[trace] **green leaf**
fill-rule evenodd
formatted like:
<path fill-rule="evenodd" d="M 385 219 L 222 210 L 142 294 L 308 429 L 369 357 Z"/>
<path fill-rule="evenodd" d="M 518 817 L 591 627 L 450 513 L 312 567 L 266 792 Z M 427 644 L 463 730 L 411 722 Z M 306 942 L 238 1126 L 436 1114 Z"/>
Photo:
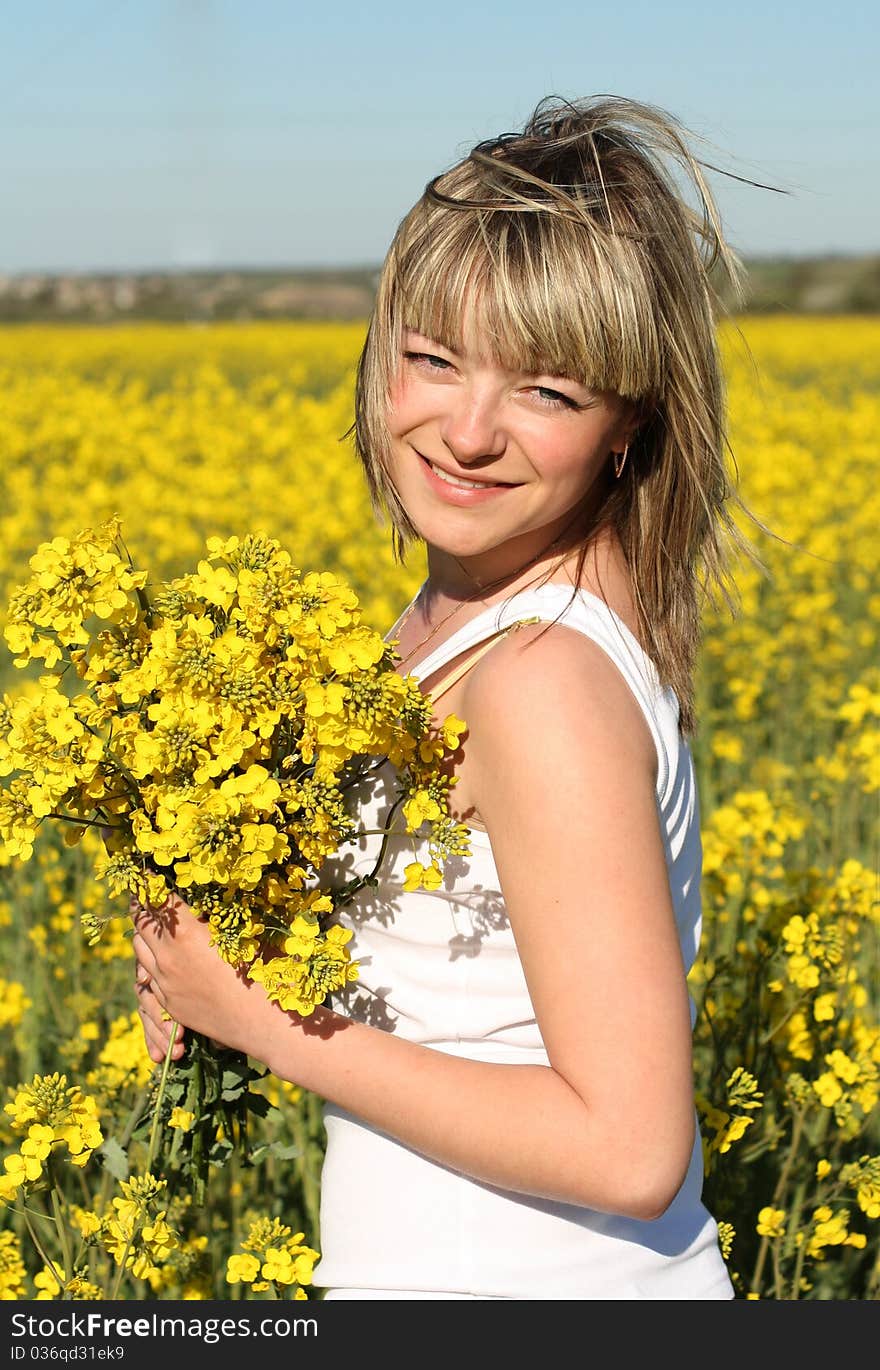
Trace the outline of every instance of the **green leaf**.
<path fill-rule="evenodd" d="M 267 1149 L 271 1155 L 281 1160 L 292 1160 L 302 1155 L 301 1148 L 293 1144 L 285 1144 L 275 1141 L 269 1144 Z"/>
<path fill-rule="evenodd" d="M 233 1144 L 228 1138 L 222 1137 L 214 1140 L 208 1152 L 208 1160 L 210 1165 L 223 1166 L 228 1161 L 233 1150 Z"/>
<path fill-rule="evenodd" d="M 222 1076 L 221 1089 L 221 1098 L 228 1101 L 236 1099 L 247 1089 L 248 1081 L 246 1076 L 234 1069 L 225 1069 Z"/>
<path fill-rule="evenodd" d="M 128 1180 L 130 1169 L 127 1154 L 115 1138 L 110 1137 L 106 1139 L 98 1149 L 101 1156 L 103 1166 L 116 1180 L 123 1181 Z"/>
<path fill-rule="evenodd" d="M 151 1131 L 151 1118 L 149 1113 L 140 1120 L 132 1131 L 131 1136 L 132 1140 L 139 1141 L 144 1141 L 148 1139 Z"/>
<path fill-rule="evenodd" d="M 295 1145 L 276 1141 L 261 1144 L 248 1151 L 247 1162 L 252 1165 L 258 1164 L 267 1157 L 272 1156 L 282 1160 L 292 1160 L 302 1155 L 301 1149 Z"/>

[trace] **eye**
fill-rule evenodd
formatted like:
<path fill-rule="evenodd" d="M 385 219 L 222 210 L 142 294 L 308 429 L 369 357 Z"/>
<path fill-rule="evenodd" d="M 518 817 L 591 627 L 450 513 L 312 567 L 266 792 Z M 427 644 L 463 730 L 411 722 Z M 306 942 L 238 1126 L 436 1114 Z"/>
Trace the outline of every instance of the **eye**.
<path fill-rule="evenodd" d="M 409 350 L 405 350 L 403 354 L 405 360 L 413 365 L 429 371 L 438 371 L 451 369 L 451 364 L 446 360 L 434 354 Z"/>
<path fill-rule="evenodd" d="M 582 406 L 569 396 L 552 388 L 551 387 L 535 387 L 534 392 L 540 403 L 550 408 L 567 408 L 573 410 L 579 410 Z"/>

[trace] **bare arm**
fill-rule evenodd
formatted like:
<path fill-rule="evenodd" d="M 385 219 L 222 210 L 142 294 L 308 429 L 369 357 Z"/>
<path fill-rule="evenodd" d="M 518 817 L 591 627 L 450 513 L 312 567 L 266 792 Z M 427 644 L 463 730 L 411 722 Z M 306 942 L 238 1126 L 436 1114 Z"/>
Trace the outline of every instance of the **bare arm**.
<path fill-rule="evenodd" d="M 155 980 L 155 991 L 140 996 L 150 1050 L 157 1059 L 168 1037 L 158 1011 L 160 1003 L 181 1023 L 248 1052 L 280 1077 L 293 1080 L 444 1165 L 505 1188 L 640 1218 L 657 1217 L 668 1205 L 685 1177 L 694 1135 L 689 1009 L 655 803 L 653 743 L 636 704 L 616 669 L 600 649 L 568 629 L 552 629 L 529 651 L 530 629 L 500 645 L 475 669 L 466 697 L 469 756 L 481 813 L 489 830 L 504 895 L 550 1066 L 494 1065 L 453 1057 L 321 1009 L 305 1021 L 269 1003 L 259 986 L 245 984 L 209 949 L 205 928 L 186 915 L 170 938 L 140 917 L 135 942 L 140 967 Z"/>

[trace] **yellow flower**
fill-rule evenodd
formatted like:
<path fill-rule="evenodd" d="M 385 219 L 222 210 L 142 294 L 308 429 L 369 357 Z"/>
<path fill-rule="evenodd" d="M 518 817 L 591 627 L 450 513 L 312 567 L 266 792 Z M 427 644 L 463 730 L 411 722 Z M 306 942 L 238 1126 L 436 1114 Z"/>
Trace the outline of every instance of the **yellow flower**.
<path fill-rule="evenodd" d="M 226 1281 L 231 1284 L 242 1283 L 252 1283 L 260 1270 L 260 1262 L 254 1255 L 243 1253 L 228 1258 L 227 1262 Z"/>
<path fill-rule="evenodd" d="M 785 1233 L 785 1211 L 781 1209 L 776 1209 L 771 1206 L 767 1206 L 760 1209 L 756 1230 L 759 1235 L 775 1238 L 782 1237 Z"/>
<path fill-rule="evenodd" d="M 34 1284 L 38 1291 L 36 1298 L 45 1300 L 56 1299 L 61 1292 L 61 1285 L 53 1272 L 47 1266 L 34 1277 Z M 59 1268 L 58 1272 L 62 1280 L 67 1279 L 63 1268 Z"/>
<path fill-rule="evenodd" d="M 25 1288 L 26 1270 L 18 1237 L 11 1230 L 0 1231 L 0 1301 L 20 1300 L 26 1297 Z"/>
<path fill-rule="evenodd" d="M 413 729 L 386 733 L 385 691 L 372 691 L 383 648 L 331 582 L 308 584 L 268 533 L 285 537 L 303 567 L 331 564 L 355 586 L 375 623 L 390 623 L 424 576 L 420 552 L 397 564 L 386 531 L 372 521 L 367 490 L 351 476 L 351 452 L 334 438 L 348 427 L 353 370 L 364 333 L 360 320 L 352 325 L 210 325 L 192 336 L 164 327 L 8 331 L 0 337 L 7 506 L 0 570 L 3 585 L 28 584 L 12 605 L 8 643 L 43 670 L 45 686 L 14 674 L 14 693 L 68 695 L 77 675 L 91 701 L 16 714 L 22 760 L 30 749 L 43 775 L 15 779 L 6 721 L 0 729 L 0 864 L 9 867 L 61 845 L 48 836 L 58 786 L 76 773 L 77 806 L 85 818 L 101 787 L 127 836 L 98 882 L 82 878 L 95 830 L 63 824 L 82 843 L 64 873 L 34 864 L 32 889 L 8 888 L 0 902 L 0 923 L 17 931 L 25 905 L 42 911 L 38 926 L 22 927 L 22 989 L 34 999 L 31 961 L 62 1004 L 72 974 L 130 983 L 131 946 L 121 911 L 133 881 L 159 905 L 185 860 L 201 871 L 225 868 L 237 911 L 211 931 L 220 954 L 269 962 L 290 932 L 298 892 L 321 880 L 320 865 L 344 841 L 330 795 L 272 817 L 229 806 L 192 854 L 193 818 L 177 823 L 178 809 L 253 762 L 304 790 L 305 750 L 348 804 L 348 744 L 369 736 L 368 755 L 407 766 L 406 791 L 426 790 L 447 811 L 428 779 L 446 737 L 422 729 L 415 693 L 396 695 Z M 879 920 L 867 798 L 880 786 L 877 552 L 880 488 L 875 477 L 880 324 L 866 316 L 835 320 L 754 317 L 718 331 L 730 380 L 731 435 L 744 497 L 787 541 L 764 540 L 769 577 L 737 565 L 740 615 L 703 603 L 700 763 L 707 780 L 704 959 L 696 966 L 698 1071 L 718 1094 L 719 1109 L 702 1122 L 708 1143 L 754 1149 L 778 1173 L 794 1107 L 835 1133 L 833 1172 L 817 1173 L 830 1138 L 797 1156 L 792 1184 L 836 1196 L 873 1224 L 879 1199 L 870 1173 L 846 1181 L 841 1156 L 867 1153 L 880 1066 L 871 960 Z M 113 740 L 121 764 L 155 756 L 181 773 L 139 778 L 159 863 L 126 834 L 138 817 L 107 775 L 84 779 L 77 739 L 58 738 L 75 718 Z M 72 1078 L 97 1100 L 102 1130 L 115 1133 L 123 1097 L 147 1086 L 152 1064 L 134 1049 L 135 1023 L 100 1063 L 93 1052 L 63 1056 Z M 734 1059 L 759 1060 L 770 1107 L 758 1112 L 725 1099 L 709 1023 Z M 122 577 L 130 567 L 99 522 L 118 506 L 135 564 L 147 552 L 153 564 L 145 596 L 162 602 L 148 627 Z M 20 1009 L 0 985 L 0 1017 L 10 1062 L 27 1042 L 17 1030 Z M 302 681 L 338 686 L 338 711 L 307 716 Z M 276 826 L 290 841 L 289 857 L 263 865 L 268 834 L 241 835 L 244 824 Z M 82 949 L 75 925 L 52 921 L 68 895 L 101 939 Z M 862 1271 L 869 1265 L 845 1240 L 828 1251 L 842 1266 L 816 1296 L 846 1284 L 845 1260 Z M 304 971 L 321 940 L 316 931 L 293 957 L 307 994 L 321 979 Z M 19 1150 L 37 1116 L 16 1126 L 7 1112 L 6 1154 Z M 59 1049 L 69 1052 L 80 1023 L 98 1018 L 92 1011 L 65 1017 Z M 428 869 L 440 815 L 425 842 L 402 860 Z M 27 565 L 44 527 L 65 535 Z M 69 671 L 57 629 L 92 639 L 72 646 Z M 746 1114 L 757 1119 L 733 1145 L 727 1125 Z M 273 731 L 283 716 L 288 755 L 273 750 Z M 182 1271 L 160 1296 L 180 1297 L 189 1279 Z M 719 1186 L 736 1172 L 715 1149 Z M 188 903 L 215 890 L 193 876 Z M 41 1030 L 32 1006 L 23 1021 L 31 1038 Z M 160 698 L 168 706 L 167 723 L 147 713 Z M 758 395 L 746 350 L 765 376 Z M 256 886 L 237 891 L 236 864 Z M 283 488 L 307 492 L 308 498 L 279 501 Z M 280 992 L 300 999 L 292 971 Z M 193 480 L 177 479 L 182 452 Z M 110 618 L 86 618 L 91 603 Z M 268 531 L 231 536 L 242 525 Z M 793 823 L 807 817 L 802 844 Z"/>
<path fill-rule="evenodd" d="M 839 1048 L 826 1055 L 826 1061 L 832 1068 L 836 1076 L 847 1084 L 853 1084 L 859 1077 L 859 1065 L 853 1061 Z"/>
<path fill-rule="evenodd" d="M 467 724 L 453 713 L 446 716 L 439 728 L 440 733 L 447 748 L 451 753 L 458 749 L 462 735 L 467 731 Z"/>
<path fill-rule="evenodd" d="M 168 1123 L 169 1127 L 186 1131 L 190 1130 L 195 1120 L 195 1113 L 176 1105 L 172 1110 Z"/>
<path fill-rule="evenodd" d="M 426 865 L 417 861 L 408 864 L 404 871 L 405 877 L 404 890 L 410 892 L 422 888 L 430 891 L 438 888 L 442 882 L 442 873 L 436 863 Z"/>
<path fill-rule="evenodd" d="M 101 1220 L 97 1213 L 72 1205 L 71 1212 L 72 1221 L 83 1237 L 87 1240 L 98 1235 L 102 1227 Z"/>
<path fill-rule="evenodd" d="M 712 752 L 717 757 L 737 763 L 742 761 L 744 753 L 742 739 L 734 734 L 722 732 L 718 732 L 712 736 Z"/>
<path fill-rule="evenodd" d="M 813 1211 L 813 1229 L 807 1243 L 807 1255 L 818 1258 L 825 1246 L 852 1245 L 847 1231 L 849 1216 L 846 1209 L 841 1209 L 834 1213 L 829 1206 L 822 1206 Z"/>
<path fill-rule="evenodd" d="M 831 1107 L 842 1097 L 843 1091 L 838 1079 L 832 1072 L 825 1072 L 814 1082 L 813 1087 L 821 1103 L 826 1107 Z"/>
<path fill-rule="evenodd" d="M 25 1184 L 39 1179 L 42 1173 L 42 1167 L 39 1159 L 32 1155 L 14 1154 L 4 1159 L 4 1167 L 7 1173 L 8 1184 L 16 1190 Z"/>
<path fill-rule="evenodd" d="M 805 1013 L 795 1013 L 790 1018 L 787 1029 L 788 1033 L 788 1050 L 793 1057 L 804 1060 L 812 1060 L 815 1049 Z"/>
<path fill-rule="evenodd" d="M 25 991 L 25 987 L 21 983 L 0 979 L 0 1028 L 10 1026 L 18 1026 L 21 1022 L 25 1013 L 32 1005 L 32 1001 Z"/>
<path fill-rule="evenodd" d="M 817 1022 L 831 1021 L 835 1018 L 836 1010 L 837 996 L 835 992 L 831 992 L 817 996 L 813 1005 L 813 1016 Z"/>
<path fill-rule="evenodd" d="M 741 1139 L 748 1127 L 754 1124 L 754 1119 L 744 1115 L 731 1118 L 729 1122 L 717 1140 L 717 1149 L 723 1153 L 728 1151 L 733 1142 Z"/>
<path fill-rule="evenodd" d="M 866 1181 L 858 1186 L 857 1193 L 857 1200 L 860 1207 L 867 1217 L 874 1219 L 880 1218 L 880 1183 L 873 1183 Z"/>
<path fill-rule="evenodd" d="M 296 1278 L 293 1259 L 289 1250 L 282 1248 L 269 1248 L 266 1252 L 261 1271 L 262 1277 L 268 1281 L 288 1285 L 294 1283 Z"/>
<path fill-rule="evenodd" d="M 26 1157 L 32 1157 L 39 1161 L 44 1160 L 50 1153 L 55 1137 L 55 1133 L 52 1127 L 39 1124 L 33 1124 L 29 1127 L 27 1137 L 21 1144 L 21 1154 Z"/>
<path fill-rule="evenodd" d="M 403 809 L 408 831 L 416 831 L 425 822 L 430 822 L 440 817 L 441 809 L 437 800 L 427 790 L 418 790 L 404 802 Z"/>

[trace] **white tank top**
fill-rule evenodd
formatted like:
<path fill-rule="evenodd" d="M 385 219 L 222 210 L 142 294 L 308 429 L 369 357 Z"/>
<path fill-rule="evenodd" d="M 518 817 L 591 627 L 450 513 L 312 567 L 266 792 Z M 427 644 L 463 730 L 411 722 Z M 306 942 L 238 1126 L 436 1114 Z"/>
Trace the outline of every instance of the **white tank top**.
<path fill-rule="evenodd" d="M 426 1158 L 333 1104 L 325 1105 L 326 1147 L 321 1183 L 320 1258 L 313 1284 L 349 1297 L 451 1297 L 581 1299 L 732 1299 L 733 1290 L 719 1246 L 716 1223 L 700 1201 L 704 1169 L 698 1128 L 688 1175 L 668 1210 L 656 1221 L 639 1221 L 495 1188 Z M 488 833 L 470 830 L 471 855 L 448 861 L 440 888 L 403 893 L 404 867 L 414 859 L 429 860 L 425 840 L 403 833 L 391 837 L 378 888 L 364 890 L 339 916 L 354 931 L 350 951 L 360 964 L 360 979 L 332 1000 L 336 1011 L 435 1050 L 488 1062 L 549 1064 L 505 907 Z M 618 667 L 644 713 L 658 752 L 657 802 L 684 965 L 689 970 L 698 949 L 701 928 L 699 811 L 690 749 L 678 730 L 678 701 L 620 618 L 601 600 L 585 591 L 549 584 L 523 592 L 475 617 L 421 663 L 417 674 L 424 680 L 454 658 L 522 618 L 557 620 L 595 640 Z M 377 828 L 396 797 L 395 774 L 387 763 L 360 796 L 367 809 L 365 827 Z M 332 874 L 345 879 L 373 868 L 380 838 L 367 836 L 341 854 Z"/>

